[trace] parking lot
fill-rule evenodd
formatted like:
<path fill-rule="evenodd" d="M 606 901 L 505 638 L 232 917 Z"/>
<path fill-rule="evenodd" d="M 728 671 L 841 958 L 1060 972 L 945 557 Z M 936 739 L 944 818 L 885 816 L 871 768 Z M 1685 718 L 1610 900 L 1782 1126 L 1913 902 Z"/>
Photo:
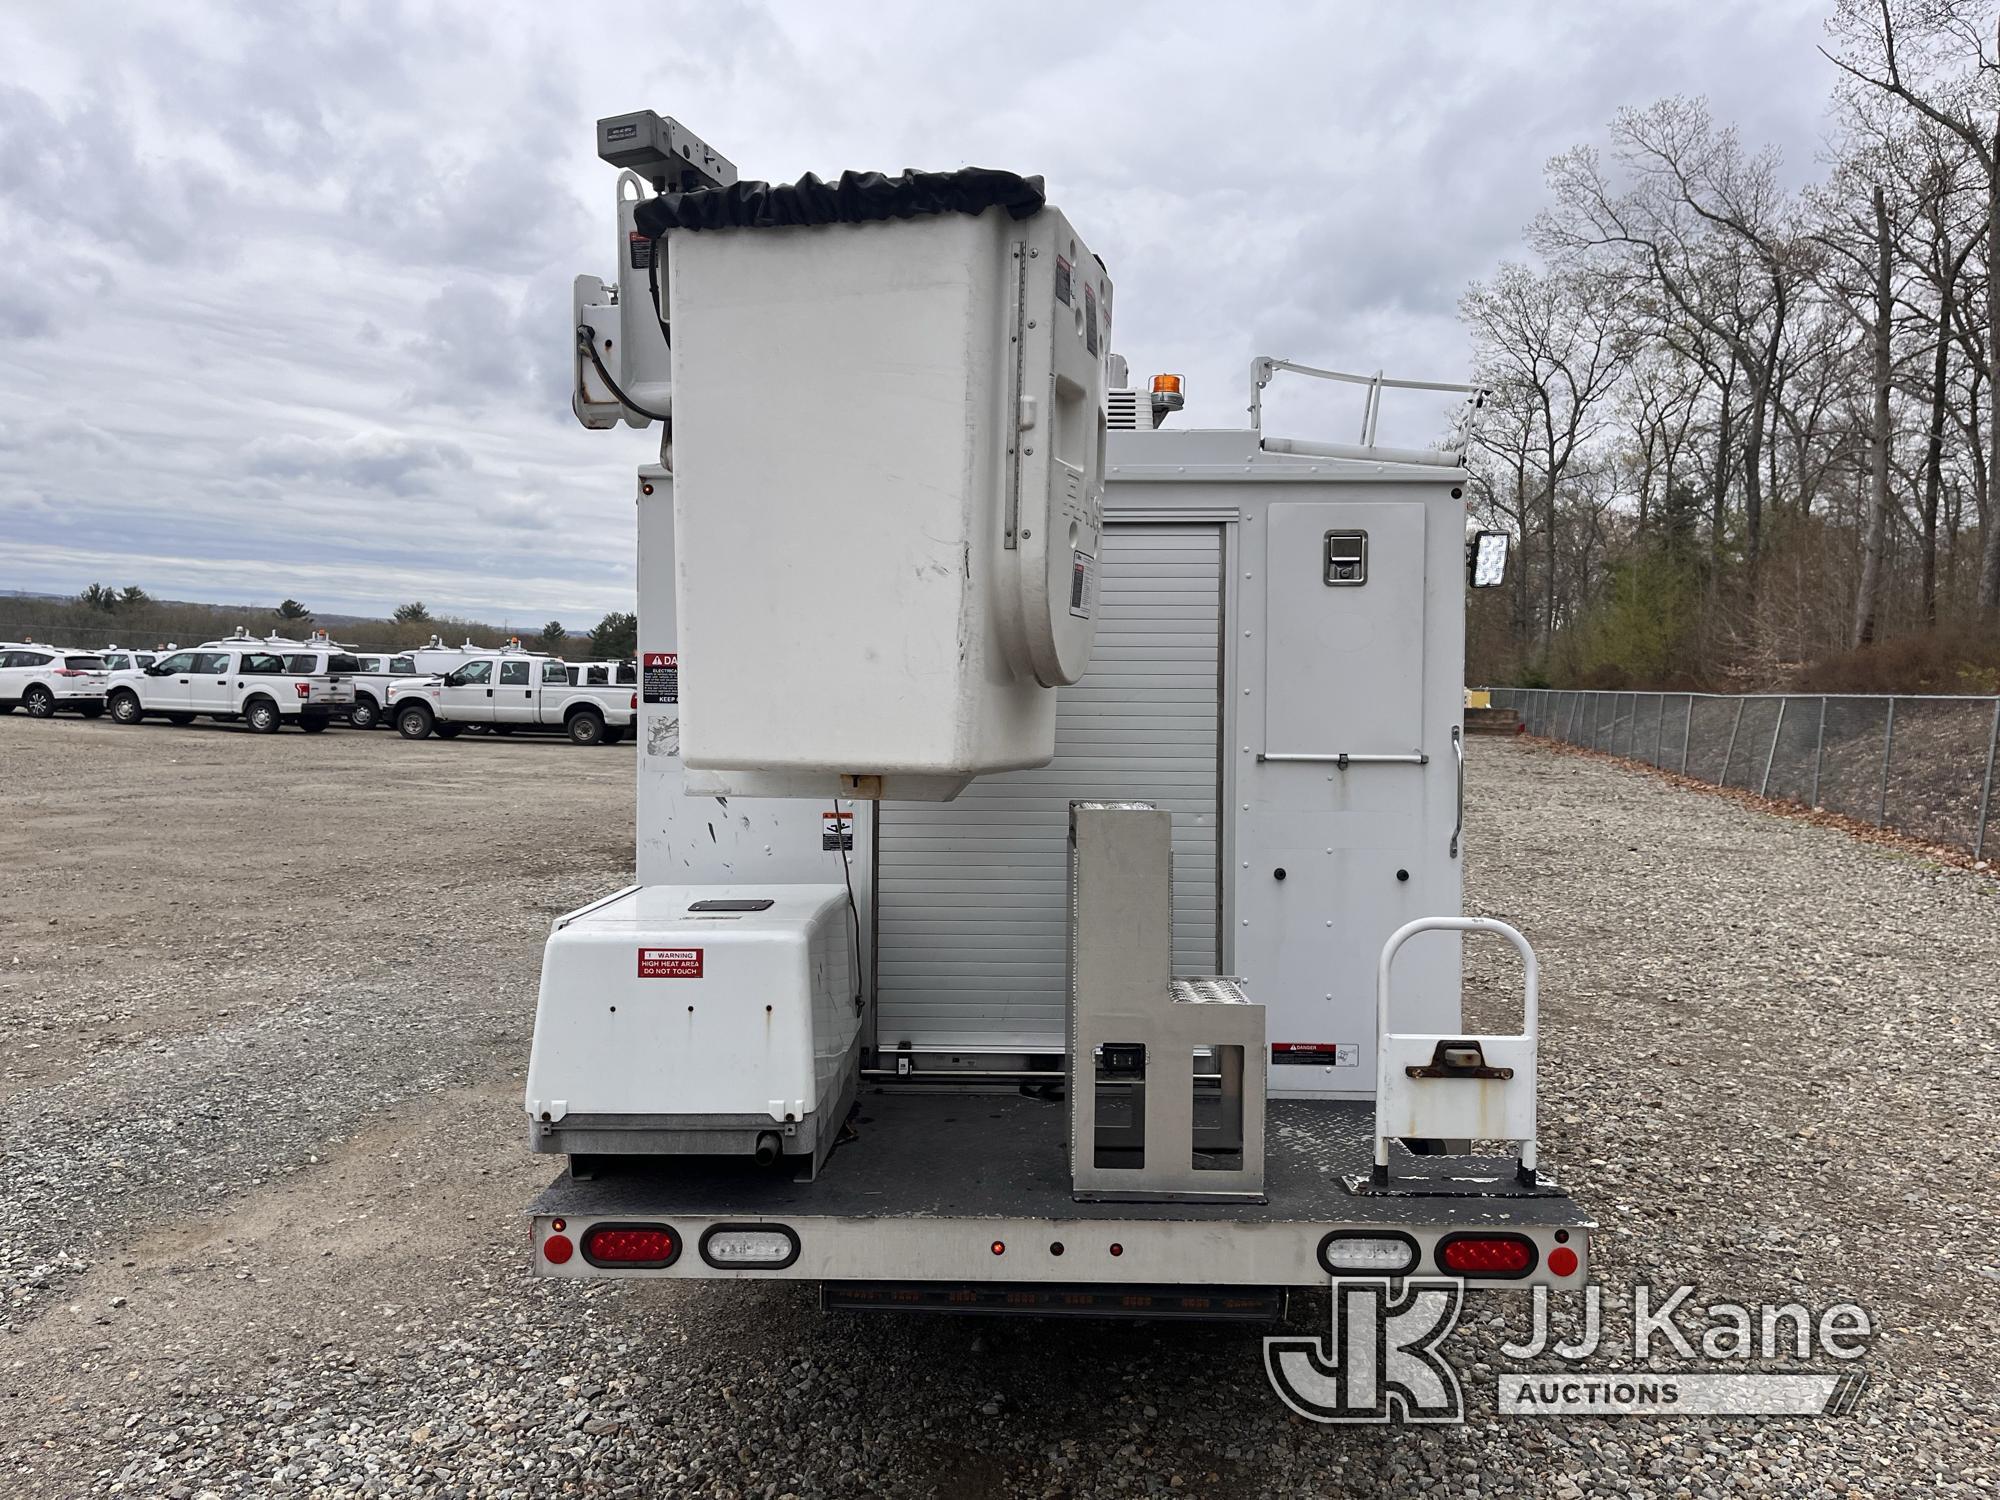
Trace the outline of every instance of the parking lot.
<path fill-rule="evenodd" d="M 1880 1328 L 1858 1413 L 1840 1420 L 1506 1419 L 1492 1414 L 1498 1343 L 1527 1324 L 1519 1302 L 1482 1298 L 1452 1341 L 1473 1413 L 1466 1427 L 1392 1431 L 1314 1427 L 1285 1414 L 1264 1380 L 1256 1334 L 1239 1329 L 823 1316 L 807 1287 L 772 1284 L 555 1285 L 529 1277 L 522 1209 L 555 1168 L 525 1151 L 520 1106 L 540 946 L 551 917 L 630 878 L 633 752 L 518 739 L 407 743 L 388 733 L 254 736 L 234 726 L 138 727 L 12 716 L 0 730 L 0 1469 L 8 1495 L 451 1495 L 1279 1493 L 1987 1496 L 2000 1480 L 1992 1337 L 2000 1328 L 2000 894 L 1991 878 L 1691 792 L 1599 759 L 1514 741 L 1473 743 L 1468 844 L 1469 907 L 1519 923 L 1544 964 L 1543 1155 L 1600 1223 L 1594 1267 L 1614 1319 L 1632 1282 L 1699 1283 L 1706 1297 L 1861 1303 Z M 1499 1016 L 1514 978 L 1495 957 L 1472 949 L 1474 1004 Z"/>

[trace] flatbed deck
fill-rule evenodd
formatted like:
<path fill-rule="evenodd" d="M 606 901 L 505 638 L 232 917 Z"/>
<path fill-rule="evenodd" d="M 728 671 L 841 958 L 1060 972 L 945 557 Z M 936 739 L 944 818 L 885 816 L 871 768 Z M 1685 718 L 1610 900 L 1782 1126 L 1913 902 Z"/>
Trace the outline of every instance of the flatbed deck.
<path fill-rule="evenodd" d="M 735 1160 L 598 1158 L 589 1177 L 564 1172 L 531 1207 L 537 1248 L 559 1233 L 581 1248 L 591 1227 L 604 1223 L 670 1225 L 681 1247 L 671 1264 L 642 1269 L 591 1264 L 585 1251 L 560 1261 L 538 1252 L 537 1270 L 550 1276 L 771 1276 L 822 1281 L 1288 1286 L 1324 1284 L 1329 1272 L 1321 1250 L 1331 1236 L 1407 1243 L 1415 1272 L 1438 1272 L 1438 1243 L 1464 1233 L 1515 1235 L 1533 1248 L 1533 1266 L 1507 1282 L 1576 1285 L 1587 1276 L 1588 1218 L 1552 1183 L 1524 1190 L 1509 1157 L 1420 1157 L 1396 1150 L 1396 1192 L 1356 1191 L 1349 1180 L 1365 1177 L 1372 1155 L 1372 1106 L 1361 1102 L 1271 1100 L 1266 1123 L 1266 1202 L 1076 1202 L 1064 1150 L 1068 1114 L 1063 1103 L 1015 1094 L 884 1089 L 863 1093 L 847 1135 L 812 1182 Z M 700 1247 L 717 1225 L 780 1225 L 795 1236 L 795 1257 L 786 1265 L 740 1268 L 711 1265 Z M 1573 1270 L 1557 1275 L 1548 1258 L 1560 1246 L 1575 1253 Z"/>

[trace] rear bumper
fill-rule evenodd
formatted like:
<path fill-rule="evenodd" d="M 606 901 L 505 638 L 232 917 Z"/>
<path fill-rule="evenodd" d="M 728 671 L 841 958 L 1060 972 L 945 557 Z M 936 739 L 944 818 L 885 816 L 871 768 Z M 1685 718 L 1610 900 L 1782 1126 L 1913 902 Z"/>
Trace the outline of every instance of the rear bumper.
<path fill-rule="evenodd" d="M 1091 1204 L 1088 1218 L 850 1218 L 812 1215 L 754 1218 L 676 1212 L 670 1200 L 639 1201 L 623 1212 L 552 1212 L 538 1204 L 531 1228 L 535 1273 L 555 1279 L 775 1279 L 864 1284 L 983 1284 L 1285 1288 L 1325 1287 L 1332 1272 L 1320 1251 L 1344 1238 L 1374 1239 L 1391 1234 L 1407 1240 L 1415 1257 L 1404 1274 L 1457 1277 L 1438 1260 L 1438 1247 L 1450 1237 L 1476 1232 L 1522 1236 L 1534 1247 L 1533 1268 L 1523 1276 L 1463 1278 L 1472 1286 L 1581 1288 L 1589 1279 L 1589 1225 L 1495 1224 L 1435 1199 L 1425 1218 L 1387 1230 L 1369 1218 L 1292 1221 L 1132 1219 L 1116 1216 L 1117 1205 Z M 671 1265 L 634 1268 L 592 1265 L 580 1253 L 553 1260 L 546 1247 L 558 1235 L 581 1247 L 593 1227 L 665 1224 L 686 1248 Z M 711 1230 L 722 1227 L 782 1226 L 797 1236 L 798 1256 L 782 1268 L 713 1265 L 699 1249 Z M 1550 1269 L 1550 1255 L 1560 1248 L 1575 1253 L 1574 1269 L 1559 1275 Z"/>
<path fill-rule="evenodd" d="M 1411 1192 L 1356 1191 L 1346 1179 L 1365 1175 L 1372 1156 L 1373 1108 L 1353 1101 L 1273 1100 L 1266 1133 L 1267 1202 L 1076 1202 L 1065 1154 L 1067 1111 L 1062 1105 L 1015 1094 L 864 1092 L 849 1133 L 810 1182 L 789 1171 L 700 1158 L 589 1160 L 590 1177 L 565 1172 L 530 1209 L 534 1271 L 550 1278 L 780 1279 L 896 1286 L 1324 1287 L 1336 1263 L 1354 1275 L 1356 1249 L 1377 1249 L 1391 1259 L 1372 1274 L 1459 1275 L 1445 1267 L 1439 1251 L 1458 1236 L 1505 1237 L 1529 1253 L 1516 1275 L 1464 1277 L 1471 1285 L 1579 1287 L 1588 1280 L 1590 1221 L 1567 1196 L 1550 1186 L 1518 1189 L 1508 1160 L 1407 1157 L 1398 1147 L 1398 1177 L 1411 1180 Z M 591 1264 L 585 1238 L 598 1226 L 666 1226 L 682 1249 L 667 1262 L 643 1267 Z M 796 1250 L 784 1263 L 730 1266 L 705 1253 L 710 1230 L 782 1227 Z M 1442 1167 L 1456 1160 L 1469 1168 L 1456 1176 Z"/>

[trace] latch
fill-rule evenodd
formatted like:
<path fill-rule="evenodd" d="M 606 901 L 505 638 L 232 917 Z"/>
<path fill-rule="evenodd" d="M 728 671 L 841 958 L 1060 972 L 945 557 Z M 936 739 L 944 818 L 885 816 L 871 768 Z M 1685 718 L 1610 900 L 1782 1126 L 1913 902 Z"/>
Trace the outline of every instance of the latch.
<path fill-rule="evenodd" d="M 1334 530 L 1325 532 L 1323 558 L 1325 583 L 1329 586 L 1360 586 L 1367 582 L 1367 532 L 1363 530 Z"/>
<path fill-rule="evenodd" d="M 1404 1070 L 1407 1077 L 1427 1079 L 1458 1078 L 1508 1080 L 1514 1077 L 1514 1068 L 1489 1066 L 1486 1061 L 1482 1045 L 1477 1039 L 1440 1040 L 1436 1043 L 1431 1062 L 1427 1065 L 1407 1065 Z"/>

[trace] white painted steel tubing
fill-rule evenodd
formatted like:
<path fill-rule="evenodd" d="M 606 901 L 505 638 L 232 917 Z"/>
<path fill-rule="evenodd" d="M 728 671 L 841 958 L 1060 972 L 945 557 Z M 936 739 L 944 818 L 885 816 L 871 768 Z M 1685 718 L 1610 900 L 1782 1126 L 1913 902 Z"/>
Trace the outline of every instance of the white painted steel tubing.
<path fill-rule="evenodd" d="M 1398 952 L 1410 938 L 1427 931 L 1453 931 L 1463 933 L 1491 933 L 1505 938 L 1521 957 L 1524 967 L 1524 1009 L 1521 1035 L 1533 1043 L 1538 1038 L 1538 962 L 1526 937 L 1512 925 L 1496 919 L 1473 916 L 1417 918 L 1397 929 L 1386 942 L 1378 963 L 1377 986 L 1377 1037 L 1390 1035 L 1389 1009 L 1391 966 Z M 1386 1050 L 1377 1044 L 1377 1100 L 1385 1096 Z M 1530 1174 L 1536 1168 L 1536 1142 L 1522 1142 L 1521 1167 Z M 1387 1139 L 1378 1135 L 1375 1145 L 1375 1166 L 1387 1167 Z"/>

